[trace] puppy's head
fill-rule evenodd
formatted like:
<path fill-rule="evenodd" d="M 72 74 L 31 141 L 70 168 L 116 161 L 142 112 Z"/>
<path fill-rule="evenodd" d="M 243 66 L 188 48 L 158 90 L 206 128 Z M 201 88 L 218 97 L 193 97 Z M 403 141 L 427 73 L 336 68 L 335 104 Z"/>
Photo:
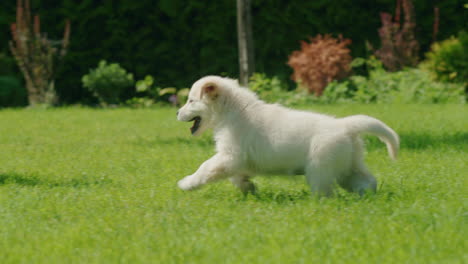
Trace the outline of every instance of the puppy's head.
<path fill-rule="evenodd" d="M 193 126 L 190 128 L 192 135 L 196 136 L 202 134 L 206 129 L 210 127 L 215 116 L 219 109 L 220 101 L 226 90 L 226 86 L 229 82 L 233 82 L 234 80 L 223 78 L 216 76 L 208 76 L 199 80 L 193 84 L 190 90 L 187 102 L 183 107 L 179 109 L 177 116 L 178 120 L 188 122 L 194 121 Z"/>

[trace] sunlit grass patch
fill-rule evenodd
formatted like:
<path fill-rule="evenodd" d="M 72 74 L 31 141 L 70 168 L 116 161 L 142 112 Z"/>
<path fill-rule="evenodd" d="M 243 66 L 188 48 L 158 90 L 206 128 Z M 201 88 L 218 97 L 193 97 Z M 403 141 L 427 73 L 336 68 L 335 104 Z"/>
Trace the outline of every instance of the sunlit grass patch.
<path fill-rule="evenodd" d="M 2 263 L 182 263 L 466 263 L 467 211 L 468 108 L 463 105 L 349 105 L 308 106 L 304 108 L 336 115 L 367 114 L 381 119 L 400 134 L 402 147 L 399 159 L 395 163 L 389 159 L 384 144 L 372 137 L 366 137 L 367 153 L 366 162 L 379 181 L 377 193 L 361 197 L 340 190 L 334 198 L 318 199 L 310 196 L 304 177 L 257 177 L 252 180 L 258 185 L 258 195 L 244 196 L 227 181 L 212 184 L 193 192 L 184 192 L 177 189 L 176 181 L 191 173 L 215 151 L 210 134 L 197 138 L 190 137 L 189 124 L 176 121 L 174 108 L 138 110 L 124 109 L 109 110 L 72 108 L 41 110 L 1 110 L 0 115 L 0 241 Z"/>

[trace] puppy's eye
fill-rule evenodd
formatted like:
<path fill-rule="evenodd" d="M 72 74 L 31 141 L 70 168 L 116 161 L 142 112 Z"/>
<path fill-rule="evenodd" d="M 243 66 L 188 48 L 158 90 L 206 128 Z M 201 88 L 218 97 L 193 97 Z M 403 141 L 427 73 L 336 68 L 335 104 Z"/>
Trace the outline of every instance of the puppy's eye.
<path fill-rule="evenodd" d="M 190 98 L 189 103 L 192 103 L 194 101 L 191 99 Z"/>

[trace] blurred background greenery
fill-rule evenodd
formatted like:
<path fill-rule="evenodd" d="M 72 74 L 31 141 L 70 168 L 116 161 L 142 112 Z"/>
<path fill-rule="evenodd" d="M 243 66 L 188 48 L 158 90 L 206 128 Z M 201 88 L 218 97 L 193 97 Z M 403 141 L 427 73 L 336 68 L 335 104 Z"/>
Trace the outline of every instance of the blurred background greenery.
<path fill-rule="evenodd" d="M 232 0 L 209 1 L 153 0 L 76 1 L 72 0 L 31 0 L 32 13 L 41 15 L 41 31 L 47 32 L 50 38 L 61 39 L 66 18 L 71 21 L 71 34 L 68 52 L 57 73 L 55 86 L 61 105 L 78 103 L 89 104 L 97 103 L 97 99 L 90 90 L 85 88 L 80 80 L 102 60 L 118 63 L 138 80 L 142 80 L 148 75 L 152 76 L 158 87 L 175 87 L 179 90 L 190 86 L 196 79 L 208 74 L 217 74 L 238 77 L 238 60 L 236 26 L 236 2 Z M 366 47 L 366 42 L 377 48 L 381 45 L 378 30 L 381 26 L 380 12 L 395 13 L 396 0 L 324 0 L 308 1 L 252 0 L 252 10 L 256 71 L 280 79 L 286 91 L 296 88 L 290 77 L 293 71 L 286 63 L 290 54 L 300 48 L 300 41 L 319 34 L 342 35 L 353 42 L 349 47 L 353 58 L 368 58 L 372 55 Z M 436 40 L 445 40 L 468 28 L 468 9 L 464 8 L 465 1 L 457 0 L 432 1 L 414 0 L 415 36 L 420 45 L 419 54 L 423 58 L 433 42 L 434 7 L 438 7 L 440 12 Z M 17 3 L 13 0 L 0 1 L 0 106 L 26 105 L 25 89 L 20 90 L 23 80 L 7 44 L 11 39 L 10 24 L 15 21 Z M 134 97 L 136 92 L 131 92 L 126 99 Z"/>

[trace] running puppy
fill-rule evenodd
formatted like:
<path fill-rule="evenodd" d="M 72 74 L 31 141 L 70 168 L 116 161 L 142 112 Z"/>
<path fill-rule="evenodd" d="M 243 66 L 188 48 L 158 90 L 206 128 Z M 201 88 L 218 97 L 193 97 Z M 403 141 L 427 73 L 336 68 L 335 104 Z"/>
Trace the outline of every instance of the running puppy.
<path fill-rule="evenodd" d="M 313 194 L 327 196 L 333 193 L 333 188 L 336 182 L 346 190 L 362 194 L 367 191 L 375 191 L 377 185 L 375 177 L 369 172 L 363 161 L 363 146 L 360 134 L 367 133 L 379 137 L 386 145 L 391 158 L 396 159 L 399 146 L 399 136 L 389 127 L 377 119 L 364 115 L 360 115 L 338 118 L 311 112 L 291 110 L 276 104 L 268 104 L 258 99 L 254 93 L 240 86 L 236 80 L 214 76 L 207 76 L 194 83 L 190 91 L 187 103 L 177 112 L 178 121 L 194 122 L 190 132 L 196 136 L 201 134 L 208 128 L 214 129 L 214 138 L 216 142 L 216 154 L 202 164 L 195 173 L 184 178 L 177 183 L 182 190 L 192 190 L 205 184 L 227 178 L 244 193 L 255 191 L 255 186 L 249 179 L 257 173 L 270 174 L 286 174 L 290 175 L 305 174 Z"/>

